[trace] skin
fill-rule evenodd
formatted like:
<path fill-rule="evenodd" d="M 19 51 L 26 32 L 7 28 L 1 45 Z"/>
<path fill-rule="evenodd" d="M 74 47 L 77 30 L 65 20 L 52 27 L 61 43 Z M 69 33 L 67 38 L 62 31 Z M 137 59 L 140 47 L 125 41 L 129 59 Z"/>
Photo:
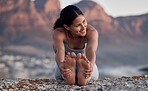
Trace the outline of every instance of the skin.
<path fill-rule="evenodd" d="M 74 52 L 71 53 L 71 55 L 69 51 L 65 58 L 66 62 L 64 62 L 64 68 L 67 69 L 67 68 L 71 70 L 71 73 L 67 79 L 66 78 L 66 83 L 70 85 L 76 84 L 75 83 L 76 69 L 75 71 L 76 67 L 76 56 Z"/>
<path fill-rule="evenodd" d="M 78 53 L 77 58 L 77 64 L 78 68 L 77 71 L 78 85 L 86 85 L 87 81 L 87 79 L 85 75 L 82 73 L 86 70 L 90 70 L 90 62 L 89 61 L 84 54 Z"/>
<path fill-rule="evenodd" d="M 87 79 L 91 76 L 93 69 L 94 63 L 95 65 L 96 56 L 95 52 L 96 52 L 98 45 L 98 34 L 97 30 L 90 25 L 88 25 L 86 20 L 84 16 L 83 15 L 79 15 L 73 22 L 72 25 L 68 26 L 64 24 L 64 28 L 56 28 L 53 33 L 53 46 L 56 56 L 56 61 L 60 70 L 60 71 L 66 79 L 67 80 L 67 84 L 75 84 L 75 80 L 73 80 L 73 79 L 75 75 L 75 71 L 71 69 L 73 69 L 75 65 L 75 62 L 73 66 L 73 64 L 74 63 L 68 63 L 69 60 L 75 60 L 77 64 L 81 64 L 82 65 L 78 65 L 78 79 L 78 85 L 86 85 L 86 83 Z M 86 55 L 83 54 L 83 57 L 82 54 L 76 55 L 76 57 L 70 59 L 71 56 L 76 54 L 73 53 L 65 55 L 64 41 L 65 43 L 67 38 L 66 33 L 66 31 L 68 31 L 68 45 L 70 49 L 83 49 L 85 44 L 84 45 L 84 38 L 87 44 L 86 49 Z M 81 80 L 80 82 L 79 78 L 80 80 L 82 77 L 84 81 Z M 69 83 L 70 80 L 74 81 L 71 83 Z M 69 66 L 67 65 L 72 64 L 71 66 Z M 79 70 L 81 70 L 81 72 L 80 74 L 80 72 Z M 67 56 L 68 55 L 68 57 L 64 57 Z M 67 66 L 68 66 L 69 67 L 64 67 Z"/>

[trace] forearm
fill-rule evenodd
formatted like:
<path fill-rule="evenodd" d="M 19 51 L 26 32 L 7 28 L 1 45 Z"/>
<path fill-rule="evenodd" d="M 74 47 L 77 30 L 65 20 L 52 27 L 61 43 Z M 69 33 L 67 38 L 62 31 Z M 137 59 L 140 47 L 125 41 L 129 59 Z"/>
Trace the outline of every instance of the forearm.
<path fill-rule="evenodd" d="M 65 55 L 65 53 L 63 49 L 58 49 L 56 53 L 56 60 L 58 67 L 63 64 L 64 59 Z"/>
<path fill-rule="evenodd" d="M 90 62 L 92 66 L 94 66 L 96 59 L 96 53 L 95 52 L 92 48 L 88 48 L 86 51 L 86 56 L 87 58 Z"/>
<path fill-rule="evenodd" d="M 65 62 L 65 50 L 59 49 L 61 50 L 57 50 L 56 55 L 56 61 L 58 66 L 61 73 L 65 78 L 69 77 L 70 70 L 66 68 L 66 70 L 64 64 L 65 64 L 64 60 Z"/>

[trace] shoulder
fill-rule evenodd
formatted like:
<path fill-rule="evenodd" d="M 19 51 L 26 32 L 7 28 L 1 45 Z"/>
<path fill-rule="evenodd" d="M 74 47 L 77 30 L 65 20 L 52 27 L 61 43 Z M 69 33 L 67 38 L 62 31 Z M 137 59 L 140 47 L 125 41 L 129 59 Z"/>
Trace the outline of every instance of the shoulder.
<path fill-rule="evenodd" d="M 98 37 L 98 32 L 93 26 L 89 25 L 87 25 L 87 32 L 86 36 L 87 38 Z"/>
<path fill-rule="evenodd" d="M 53 33 L 54 34 L 65 34 L 65 29 L 63 28 L 56 28 Z"/>
<path fill-rule="evenodd" d="M 97 31 L 93 26 L 88 24 L 87 27 L 87 32 L 97 32 Z"/>
<path fill-rule="evenodd" d="M 66 37 L 66 30 L 63 28 L 56 28 L 53 32 L 53 39 L 63 39 L 63 41 Z"/>

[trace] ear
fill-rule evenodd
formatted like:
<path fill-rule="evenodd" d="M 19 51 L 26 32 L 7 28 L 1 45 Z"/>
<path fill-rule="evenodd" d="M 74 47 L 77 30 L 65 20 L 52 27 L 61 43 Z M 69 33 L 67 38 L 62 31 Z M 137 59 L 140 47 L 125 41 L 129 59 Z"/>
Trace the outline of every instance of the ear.
<path fill-rule="evenodd" d="M 70 27 L 65 24 L 64 23 L 64 27 L 66 30 L 70 30 Z"/>

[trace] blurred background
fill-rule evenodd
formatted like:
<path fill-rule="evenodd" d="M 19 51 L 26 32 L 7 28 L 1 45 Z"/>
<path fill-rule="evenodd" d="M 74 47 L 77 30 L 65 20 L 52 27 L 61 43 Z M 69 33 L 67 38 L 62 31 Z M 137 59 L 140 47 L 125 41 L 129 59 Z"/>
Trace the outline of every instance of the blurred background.
<path fill-rule="evenodd" d="M 96 63 L 98 67 L 100 74 L 100 79 L 107 77 L 118 77 L 125 76 L 144 75 L 148 73 L 148 11 L 148 1 L 144 0 L 123 0 L 125 1 L 113 0 L 67 0 L 68 1 L 62 0 L 0 0 L 0 78 L 8 78 L 12 79 L 19 78 L 54 78 L 55 55 L 52 46 L 52 39 L 53 25 L 56 20 L 59 16 L 61 9 L 70 4 L 73 4 L 79 7 L 83 12 L 89 24 L 93 25 L 97 29 L 99 33 L 99 44 L 98 49 L 96 53 L 97 57 Z"/>

